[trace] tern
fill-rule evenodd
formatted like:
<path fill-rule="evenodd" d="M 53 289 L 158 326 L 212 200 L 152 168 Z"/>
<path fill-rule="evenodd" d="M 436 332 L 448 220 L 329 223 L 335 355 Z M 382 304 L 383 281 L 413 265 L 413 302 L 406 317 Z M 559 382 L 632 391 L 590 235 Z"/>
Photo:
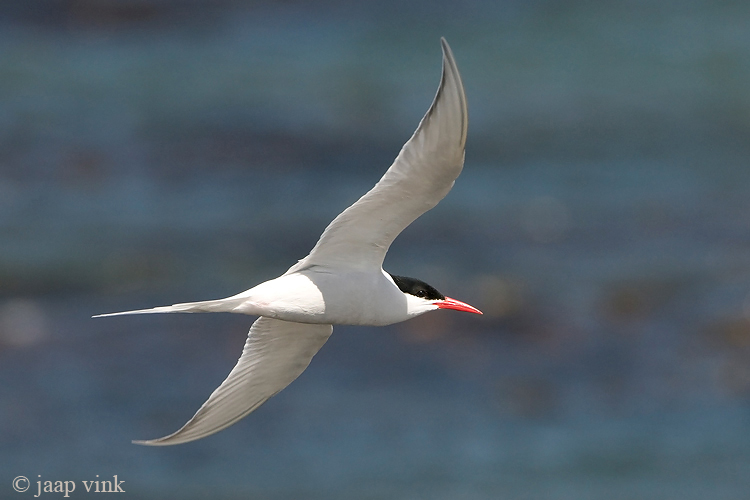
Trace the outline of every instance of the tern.
<path fill-rule="evenodd" d="M 228 312 L 259 316 L 251 327 L 241 357 L 226 379 L 182 428 L 162 438 L 132 442 L 145 445 L 173 445 L 200 439 L 227 428 L 252 412 L 296 379 L 331 335 L 334 324 L 383 326 L 404 321 L 434 310 L 449 309 L 481 314 L 479 310 L 463 302 L 447 297 L 422 280 L 389 274 L 381 266 L 392 242 L 406 227 L 446 196 L 463 168 L 468 116 L 463 85 L 449 44 L 441 37 L 443 60 L 441 80 L 433 102 L 412 136 L 402 148 L 394 162 L 375 186 L 329 224 L 310 253 L 279 277 L 228 298 L 99 315 L 93 317 L 155 313 Z"/>

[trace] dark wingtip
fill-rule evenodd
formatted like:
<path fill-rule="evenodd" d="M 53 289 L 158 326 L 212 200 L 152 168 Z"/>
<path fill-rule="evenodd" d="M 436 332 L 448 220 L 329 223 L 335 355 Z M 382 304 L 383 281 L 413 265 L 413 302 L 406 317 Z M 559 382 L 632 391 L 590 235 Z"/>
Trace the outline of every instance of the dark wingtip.
<path fill-rule="evenodd" d="M 442 92 L 449 74 L 454 81 L 458 91 L 462 109 L 462 124 L 461 129 L 462 131 L 460 141 L 461 147 L 464 148 L 466 143 L 468 124 L 468 114 L 467 103 L 463 83 L 452 51 L 445 37 L 440 38 L 443 57 L 443 74 L 441 80 L 433 106 L 437 103 L 438 97 Z"/>

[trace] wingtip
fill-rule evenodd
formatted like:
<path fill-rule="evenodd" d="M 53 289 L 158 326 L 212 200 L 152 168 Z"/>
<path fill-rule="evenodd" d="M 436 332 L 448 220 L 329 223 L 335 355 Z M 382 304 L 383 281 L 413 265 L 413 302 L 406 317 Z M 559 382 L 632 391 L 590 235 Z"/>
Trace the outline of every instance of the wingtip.
<path fill-rule="evenodd" d="M 465 147 L 468 129 L 468 114 L 467 103 L 463 83 L 452 50 L 444 36 L 440 38 L 443 57 L 443 73 L 440 85 L 438 91 L 438 96 L 448 80 L 452 80 L 455 85 L 461 105 L 461 121 L 462 119 L 460 144 L 462 149 Z"/>
<path fill-rule="evenodd" d="M 147 446 L 164 446 L 172 444 L 177 444 L 175 443 L 163 442 L 161 437 L 161 439 L 145 440 L 132 440 L 131 443 L 136 445 Z"/>
<path fill-rule="evenodd" d="M 174 433 L 158 438 L 147 440 L 132 440 L 131 443 L 133 444 L 145 446 L 167 446 L 185 443 L 198 439 L 203 436 L 185 438 L 183 432 L 187 424 Z"/>
<path fill-rule="evenodd" d="M 454 60 L 452 50 L 445 37 L 441 37 L 440 39 L 443 55 L 445 59 Z"/>
<path fill-rule="evenodd" d="M 445 37 L 441 36 L 440 39 L 441 45 L 444 51 L 449 50 L 450 50 L 450 47 Z"/>
<path fill-rule="evenodd" d="M 452 55 L 450 47 L 448 43 L 444 37 L 440 38 L 442 52 L 444 60 L 448 60 L 450 58 L 449 54 L 451 54 Z"/>

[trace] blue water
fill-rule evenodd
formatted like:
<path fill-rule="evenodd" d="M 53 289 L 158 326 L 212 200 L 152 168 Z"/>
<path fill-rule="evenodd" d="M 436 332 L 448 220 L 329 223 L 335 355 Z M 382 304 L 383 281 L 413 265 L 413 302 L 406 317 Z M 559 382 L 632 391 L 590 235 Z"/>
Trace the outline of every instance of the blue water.
<path fill-rule="evenodd" d="M 121 1 L 8 6 L 0 22 L 0 481 L 0 497 L 22 497 L 10 484 L 20 474 L 36 480 L 64 480 L 79 482 L 118 475 L 130 498 L 741 499 L 750 491 L 750 177 L 748 165 L 750 10 L 742 2 L 634 2 L 621 6 L 554 2 L 385 3 L 376 8 L 338 4 L 249 5 Z M 185 422 L 234 366 L 252 319 L 228 314 L 90 319 L 91 314 L 230 295 L 281 273 L 308 252 L 327 223 L 377 181 L 427 109 L 439 79 L 439 35 L 448 37 L 462 72 L 471 111 L 465 170 L 447 199 L 403 232 L 388 254 L 386 270 L 419 278 L 486 311 L 483 317 L 440 312 L 387 328 L 339 327 L 300 379 L 242 422 L 210 438 L 174 448 L 143 448 L 129 443 L 171 433 Z"/>

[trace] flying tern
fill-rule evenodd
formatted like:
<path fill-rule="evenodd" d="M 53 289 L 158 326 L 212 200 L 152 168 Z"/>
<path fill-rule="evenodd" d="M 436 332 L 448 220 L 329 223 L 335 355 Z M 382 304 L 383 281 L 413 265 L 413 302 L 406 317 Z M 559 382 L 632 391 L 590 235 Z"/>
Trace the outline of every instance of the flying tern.
<path fill-rule="evenodd" d="M 466 100 L 460 75 L 449 45 L 441 38 L 443 57 L 442 77 L 435 97 L 429 109 L 386 173 L 374 187 L 329 224 L 310 253 L 279 277 L 228 298 L 99 315 L 93 317 L 155 313 L 228 312 L 259 316 L 250 329 L 241 357 L 226 379 L 182 428 L 162 438 L 133 442 L 145 445 L 171 445 L 197 440 L 227 428 L 253 411 L 296 379 L 331 335 L 334 324 L 363 325 L 390 325 L 439 309 L 451 309 L 481 314 L 479 310 L 463 302 L 447 297 L 422 280 L 388 274 L 382 267 L 386 252 L 400 232 L 447 195 L 463 167 L 468 118 Z"/>

